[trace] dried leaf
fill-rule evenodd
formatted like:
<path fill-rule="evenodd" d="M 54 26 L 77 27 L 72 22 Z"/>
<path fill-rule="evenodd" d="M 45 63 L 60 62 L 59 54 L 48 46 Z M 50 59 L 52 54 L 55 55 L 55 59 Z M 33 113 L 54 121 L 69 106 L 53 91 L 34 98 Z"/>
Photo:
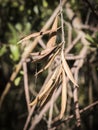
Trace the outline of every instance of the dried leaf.
<path fill-rule="evenodd" d="M 60 49 L 58 49 L 55 53 L 54 55 L 53 53 L 53 55 L 49 61 L 45 66 L 44 68 L 43 68 L 34 75 L 36 76 L 48 68 L 52 63 L 57 54 L 59 53 Z"/>
<path fill-rule="evenodd" d="M 41 100 L 41 97 L 42 99 L 49 90 L 55 79 L 57 75 L 58 69 L 60 68 L 56 68 L 56 69 L 50 79 L 47 83 L 46 85 L 45 83 L 45 87 L 43 88 L 45 88 L 42 93 L 37 96 L 34 101 L 30 103 L 30 106 L 34 106 L 33 105 L 38 103 L 38 100 Z"/>
<path fill-rule="evenodd" d="M 40 52 L 31 53 L 30 55 L 33 60 L 32 62 L 37 62 L 45 58 L 48 58 L 46 57 L 52 54 L 50 53 L 53 53 L 57 51 L 57 50 L 61 48 L 62 43 L 60 43 L 60 44 L 50 48 L 48 48 Z"/>
<path fill-rule="evenodd" d="M 50 57 L 48 56 L 52 54 L 50 53 L 52 53 L 56 50 L 57 46 L 49 48 L 48 48 L 40 52 L 31 53 L 30 56 L 32 57 L 33 61 L 31 62 L 37 62 L 45 58 Z"/>
<path fill-rule="evenodd" d="M 47 44 L 47 48 L 49 48 L 55 45 L 56 40 L 57 27 L 58 21 L 58 16 L 56 16 L 56 17 L 53 24 L 52 29 L 52 30 L 56 30 L 55 32 L 50 33 L 50 38 Z"/>
<path fill-rule="evenodd" d="M 38 103 L 39 99 L 39 97 L 36 97 L 34 101 L 29 104 L 31 106 L 32 106 Z"/>
<path fill-rule="evenodd" d="M 50 88 L 45 95 L 43 99 L 40 103 L 40 107 L 42 108 L 50 99 L 55 89 L 55 87 L 54 86 L 50 87 Z"/>
<path fill-rule="evenodd" d="M 61 107 L 60 118 L 61 120 L 63 116 L 66 109 L 67 97 L 67 91 L 66 78 L 65 72 L 62 68 L 62 96 L 61 99 L 62 97 L 61 103 Z"/>
<path fill-rule="evenodd" d="M 56 88 L 59 81 L 59 78 L 61 74 L 62 68 L 61 70 L 61 65 L 58 69 L 58 71 L 55 78 L 53 83 L 51 87 L 50 86 L 49 91 L 47 91 L 46 95 L 45 95 L 43 100 L 40 105 L 41 107 L 45 105 L 50 99 L 53 93 Z"/>
<path fill-rule="evenodd" d="M 19 41 L 18 44 L 19 44 L 31 38 L 33 38 L 38 36 L 42 33 L 40 32 L 36 32 L 38 33 L 34 33 L 27 36 Z"/>
<path fill-rule="evenodd" d="M 29 35 L 24 38 L 17 43 L 19 44 L 25 41 L 35 37 L 42 36 L 47 34 L 52 33 L 58 30 L 58 29 L 61 27 L 57 28 L 57 30 L 50 30 L 52 29 L 45 31 L 37 32 Z"/>
<path fill-rule="evenodd" d="M 62 62 L 64 69 L 67 75 L 72 82 L 75 86 L 79 87 L 76 82 L 69 67 L 64 57 L 64 53 L 62 52 L 61 54 Z"/>

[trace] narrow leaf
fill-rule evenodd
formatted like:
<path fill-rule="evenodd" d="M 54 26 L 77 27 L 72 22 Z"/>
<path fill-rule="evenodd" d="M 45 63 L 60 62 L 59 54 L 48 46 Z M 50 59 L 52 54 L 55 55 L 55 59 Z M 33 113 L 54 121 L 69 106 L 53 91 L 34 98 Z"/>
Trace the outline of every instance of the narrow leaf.
<path fill-rule="evenodd" d="M 52 53 L 56 50 L 57 46 L 49 48 L 48 48 L 42 51 L 43 52 L 39 52 L 31 53 L 30 56 L 32 57 L 33 61 L 31 62 L 37 62 L 45 58 L 50 57 L 48 56 L 52 54 L 50 53 Z"/>
<path fill-rule="evenodd" d="M 61 27 L 57 28 L 57 30 L 51 30 L 51 29 L 46 31 L 42 31 L 31 34 L 27 36 L 18 42 L 18 44 L 19 44 L 25 41 L 35 37 L 42 36 L 47 34 L 52 33 L 58 30 L 58 29 Z"/>
<path fill-rule="evenodd" d="M 43 98 L 45 95 L 49 90 L 49 89 L 53 83 L 57 75 L 59 68 L 55 68 L 57 69 L 53 72 L 53 74 L 50 79 L 45 85 L 44 88 L 45 88 L 42 93 L 37 96 L 34 101 L 30 103 L 30 106 L 34 106 L 33 105 L 38 103 L 39 99 L 40 101 L 42 97 Z"/>
<path fill-rule="evenodd" d="M 55 79 L 52 80 L 55 82 L 52 83 L 50 89 L 49 87 L 49 91 L 47 91 L 47 92 L 44 97 L 45 97 L 41 103 L 40 107 L 41 105 L 41 107 L 47 103 L 50 99 L 53 93 L 56 88 L 59 81 L 59 77 L 60 77 L 62 70 L 60 65 L 58 68 L 58 73 L 57 71 Z"/>
<path fill-rule="evenodd" d="M 57 54 L 58 54 L 60 50 L 59 48 L 51 58 L 47 64 L 46 64 L 44 68 L 43 68 L 34 75 L 36 76 L 48 68 L 52 63 Z"/>
<path fill-rule="evenodd" d="M 61 48 L 62 44 L 61 42 L 60 44 L 53 47 L 49 48 L 46 49 L 41 51 L 42 52 L 35 52 L 30 54 L 31 58 L 32 56 L 33 62 L 34 62 L 38 61 L 42 59 L 43 59 L 48 56 L 52 53 L 54 53 L 59 49 Z"/>
<path fill-rule="evenodd" d="M 29 104 L 31 106 L 32 106 L 38 103 L 39 99 L 38 101 L 38 97 L 36 97 L 34 101 Z"/>
<path fill-rule="evenodd" d="M 61 120 L 64 115 L 65 110 L 66 110 L 67 96 L 67 87 L 66 83 L 67 85 L 66 81 L 66 77 L 65 72 L 62 68 L 62 92 L 61 103 L 61 107 L 60 118 Z"/>
<path fill-rule="evenodd" d="M 76 82 L 69 67 L 64 57 L 64 53 L 62 52 L 61 54 L 62 62 L 64 69 L 67 75 L 72 82 L 72 83 L 78 87 L 79 87 Z"/>
<path fill-rule="evenodd" d="M 48 90 L 40 104 L 40 107 L 43 107 L 50 99 L 55 89 L 54 85 L 53 87 L 50 87 L 49 90 Z"/>
<path fill-rule="evenodd" d="M 31 38 L 36 37 L 40 35 L 40 32 L 36 32 L 38 33 L 34 33 L 27 36 L 19 41 L 18 44 L 19 44 Z"/>
<path fill-rule="evenodd" d="M 50 38 L 47 44 L 47 48 L 49 48 L 55 45 L 56 40 L 57 27 L 58 21 L 58 16 L 56 16 L 56 17 L 53 24 L 52 29 L 52 30 L 56 30 L 55 32 L 50 33 Z"/>

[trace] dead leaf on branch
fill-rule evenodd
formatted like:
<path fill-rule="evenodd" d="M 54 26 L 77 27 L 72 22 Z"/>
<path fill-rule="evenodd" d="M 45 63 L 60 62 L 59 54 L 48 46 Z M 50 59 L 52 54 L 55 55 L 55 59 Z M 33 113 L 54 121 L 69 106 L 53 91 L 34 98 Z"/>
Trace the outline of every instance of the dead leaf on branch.
<path fill-rule="evenodd" d="M 49 57 L 49 60 L 47 64 L 39 71 L 34 75 L 36 76 L 42 72 L 49 68 L 49 67 L 52 63 L 55 58 L 60 51 L 60 49 L 58 49 L 55 53 L 50 56 L 52 57 Z"/>
<path fill-rule="evenodd" d="M 62 64 L 66 74 L 67 74 L 68 77 L 72 82 L 75 86 L 79 87 L 75 80 L 69 67 L 66 61 L 64 56 L 64 52 L 61 53 Z"/>
<path fill-rule="evenodd" d="M 62 43 L 59 44 L 55 46 L 50 48 L 45 48 L 47 49 L 40 51 L 42 52 L 35 52 L 30 54 L 31 59 L 32 57 L 32 62 L 34 63 L 35 62 L 39 62 L 39 61 L 44 59 L 49 58 L 50 55 L 55 53 L 55 52 L 61 48 Z"/>
<path fill-rule="evenodd" d="M 48 98 L 47 95 L 49 96 L 54 89 L 54 87 L 56 84 L 58 80 L 61 73 L 61 66 L 58 66 L 53 73 L 49 81 L 45 84 L 43 92 L 42 92 L 36 97 L 34 101 L 30 103 L 30 106 L 37 105 L 38 103 L 42 105 L 41 106 L 45 103 L 46 99 Z M 41 102 L 42 102 L 43 103 L 41 103 Z"/>
<path fill-rule="evenodd" d="M 56 35 L 57 31 L 53 32 L 52 33 L 51 31 L 49 40 L 47 44 L 47 48 L 53 47 L 55 45 L 56 39 Z M 52 26 L 52 29 L 50 30 L 57 30 L 58 21 L 58 17 L 57 15 Z"/>
<path fill-rule="evenodd" d="M 37 36 L 42 36 L 46 35 L 50 33 L 56 32 L 62 27 L 58 27 L 57 29 L 50 30 L 52 29 L 46 31 L 42 31 L 31 34 L 20 40 L 17 44 L 19 44 L 32 38 L 39 37 Z"/>
<path fill-rule="evenodd" d="M 53 93 L 56 88 L 55 86 L 51 86 L 49 90 L 49 92 L 48 90 L 42 101 L 40 101 L 39 107 L 41 108 L 49 101 L 52 96 Z"/>
<path fill-rule="evenodd" d="M 44 66 L 35 74 L 36 76 L 50 67 L 50 66 L 53 62 L 56 56 L 61 52 L 61 61 L 63 62 L 58 65 L 61 67 L 57 67 L 53 73 L 53 74 L 50 78 L 50 80 L 46 83 L 42 92 L 38 94 L 34 101 L 30 103 L 30 106 L 36 105 L 39 106 L 40 109 L 51 99 L 52 95 L 57 88 L 58 90 L 58 86 L 62 85 L 60 86 L 62 87 L 61 104 L 61 108 L 59 118 L 62 119 L 64 115 L 66 109 L 67 99 L 67 86 L 66 79 L 67 75 L 68 77 L 72 82 L 74 85 L 78 87 L 78 86 L 74 78 L 68 65 L 64 56 L 64 52 L 62 53 L 61 51 L 62 47 L 62 43 L 55 45 L 56 44 L 57 30 L 61 28 L 59 26 L 59 28 L 57 27 L 58 23 L 58 18 L 57 15 L 54 21 L 51 29 L 49 30 L 32 34 L 26 37 L 20 41 L 19 42 L 19 43 L 29 39 L 33 37 L 40 36 L 42 36 L 48 34 L 50 35 L 49 40 L 46 45 L 47 47 L 46 49 L 40 52 L 35 52 L 30 54 L 30 55 L 32 58 L 32 63 L 36 62 L 40 62 L 44 63 L 41 61 L 45 60 L 45 66 Z"/>
<path fill-rule="evenodd" d="M 64 115 L 65 110 L 66 110 L 67 96 L 67 82 L 65 72 L 63 68 L 62 69 L 62 90 L 61 103 L 61 109 L 60 114 L 60 118 L 61 120 Z"/>

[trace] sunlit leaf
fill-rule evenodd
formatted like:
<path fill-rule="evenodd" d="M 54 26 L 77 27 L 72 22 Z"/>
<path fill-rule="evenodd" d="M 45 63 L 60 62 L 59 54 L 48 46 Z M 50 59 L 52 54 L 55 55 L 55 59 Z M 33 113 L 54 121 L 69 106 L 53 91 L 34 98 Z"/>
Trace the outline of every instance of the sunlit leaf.
<path fill-rule="evenodd" d="M 61 106 L 60 119 L 64 116 L 64 113 L 66 109 L 67 97 L 67 84 L 65 72 L 62 68 L 62 91 L 61 102 Z"/>
<path fill-rule="evenodd" d="M 14 82 L 15 85 L 18 86 L 21 80 L 21 77 L 17 77 Z"/>
<path fill-rule="evenodd" d="M 11 56 L 10 54 L 10 56 L 13 61 L 15 61 L 19 60 L 20 54 L 18 46 L 14 45 L 10 45 Z"/>
<path fill-rule="evenodd" d="M 53 53 L 57 47 L 57 46 L 49 48 L 48 48 L 40 52 L 31 53 L 30 56 L 31 56 L 33 61 L 31 62 L 37 62 L 45 58 L 48 58 L 46 57 L 52 54 L 50 53 Z"/>
<path fill-rule="evenodd" d="M 39 74 L 48 68 L 52 63 L 57 54 L 59 53 L 60 49 L 58 49 L 53 55 L 47 64 L 39 71 L 34 75 L 37 75 Z"/>
<path fill-rule="evenodd" d="M 6 54 L 6 46 L 4 44 L 0 49 L 0 56 L 2 56 L 5 52 Z"/>
<path fill-rule="evenodd" d="M 61 57 L 63 66 L 65 71 L 67 75 L 74 85 L 78 87 L 78 86 L 75 80 L 69 67 L 64 57 L 64 53 L 61 53 Z"/>
<path fill-rule="evenodd" d="M 49 29 L 51 30 L 37 32 L 35 33 L 33 33 L 27 36 L 18 42 L 19 45 L 21 43 L 32 38 L 45 35 L 51 33 L 55 32 L 57 30 L 53 30 Z M 57 31 L 59 29 L 58 27 Z"/>
<path fill-rule="evenodd" d="M 58 68 L 56 68 L 56 69 L 53 73 L 53 74 L 48 82 L 46 83 L 44 88 L 45 88 L 42 93 L 38 95 L 34 101 L 30 103 L 30 106 L 32 106 L 37 103 L 37 101 L 41 99 L 47 92 L 48 90 L 49 92 L 49 89 L 53 83 L 57 74 L 58 70 Z"/>
<path fill-rule="evenodd" d="M 47 48 L 49 48 L 55 45 L 56 39 L 56 35 L 57 31 L 56 31 L 52 33 L 50 33 L 50 37 L 48 43 L 47 44 Z M 52 26 L 52 30 L 57 30 L 58 18 L 58 17 L 57 15 Z"/>

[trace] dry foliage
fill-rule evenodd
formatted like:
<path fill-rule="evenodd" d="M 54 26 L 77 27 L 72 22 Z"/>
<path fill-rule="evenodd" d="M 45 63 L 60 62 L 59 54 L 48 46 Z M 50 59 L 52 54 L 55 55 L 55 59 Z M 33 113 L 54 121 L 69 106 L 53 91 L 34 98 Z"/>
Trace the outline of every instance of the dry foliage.
<path fill-rule="evenodd" d="M 27 130 L 27 128 L 30 122 L 30 119 L 33 119 L 33 122 L 31 122 L 30 130 L 34 129 L 38 123 L 42 120 L 45 114 L 48 115 L 47 111 L 50 110 L 48 125 L 49 129 L 51 128 L 55 128 L 56 126 L 56 122 L 60 121 L 64 121 L 68 120 L 65 118 L 67 115 L 68 109 L 70 109 L 68 104 L 71 97 L 73 98 L 75 110 L 74 109 L 76 119 L 76 123 L 77 127 L 80 127 L 81 123 L 80 117 L 80 113 L 78 101 L 78 88 L 79 90 L 78 79 L 79 81 L 78 75 L 81 67 L 83 66 L 85 57 L 87 56 L 88 48 L 90 44 L 90 42 L 86 39 L 85 34 L 82 30 L 81 27 L 82 29 L 81 23 L 78 17 L 76 17 L 75 25 L 79 25 L 77 26 L 79 27 L 73 26 L 73 28 L 76 34 L 75 38 L 72 39 L 72 29 L 71 24 L 66 22 L 63 18 L 62 16 L 63 14 L 61 10 L 59 9 L 63 7 L 59 7 L 58 11 L 55 16 L 54 20 L 52 24 L 51 29 L 47 29 L 46 31 L 40 31 L 29 35 L 19 41 L 18 44 L 26 42 L 30 42 L 30 39 L 33 38 L 35 39 L 35 43 L 38 43 L 39 39 L 43 39 L 43 36 L 48 35 L 49 39 L 45 45 L 46 47 L 45 49 L 41 48 L 41 51 L 35 52 L 31 52 L 31 49 L 28 53 L 24 54 L 26 55 L 21 61 L 19 65 L 20 65 L 18 70 L 20 69 L 21 63 L 25 65 L 24 62 L 26 63 L 26 60 L 29 60 L 30 64 L 41 63 L 45 62 L 45 63 L 39 71 L 35 73 L 35 77 L 40 77 L 40 74 L 43 73 L 48 70 L 47 75 L 47 76 L 43 85 L 33 101 L 26 101 L 29 109 L 28 111 L 29 113 L 23 130 Z M 73 55 L 69 53 L 75 46 L 79 41 L 83 44 L 77 55 Z M 70 8 L 70 6 L 68 2 L 66 5 L 66 13 L 70 21 L 73 17 L 73 12 Z M 64 28 L 68 28 L 68 39 L 66 40 L 64 33 Z M 74 60 L 74 61 L 71 67 L 69 65 L 67 61 L 67 59 L 69 59 Z M 60 41 L 58 44 L 57 39 L 59 33 L 60 37 Z M 58 104 L 58 96 L 61 104 L 59 107 Z M 25 92 L 26 97 L 28 97 L 28 93 Z M 73 92 L 68 90 L 73 88 Z M 27 66 L 24 66 L 24 73 L 25 71 L 25 67 Z M 55 111 L 55 114 L 53 114 L 53 111 Z M 73 114 L 71 118 L 75 117 L 73 116 Z M 25 77 L 24 75 L 24 79 L 25 81 Z"/>
<path fill-rule="evenodd" d="M 30 54 L 31 57 L 32 55 L 32 63 L 36 62 L 41 62 L 45 59 L 48 59 L 45 61 L 47 61 L 46 65 L 34 75 L 37 75 L 49 68 L 50 66 L 54 61 L 56 56 L 58 55 L 60 56 L 61 54 L 61 61 L 57 67 L 55 69 L 52 74 L 52 75 L 47 83 L 44 84 L 44 90 L 39 94 L 37 96 L 33 102 L 29 104 L 31 105 L 29 106 L 37 105 L 40 107 L 44 106 L 47 102 L 51 98 L 53 93 L 56 89 L 57 92 L 57 88 L 61 86 L 60 85 L 62 86 L 62 98 L 61 96 L 62 101 L 61 106 L 60 119 L 63 118 L 64 112 L 65 112 L 65 108 L 67 100 L 67 91 L 66 93 L 67 88 L 66 75 L 71 80 L 74 85 L 78 87 L 77 83 L 76 83 L 71 71 L 71 70 L 68 65 L 65 58 L 64 53 L 65 52 L 61 52 L 63 43 L 58 43 L 60 44 L 56 45 L 56 40 L 58 28 L 61 28 L 59 27 L 58 26 L 58 17 L 57 15 L 53 23 L 51 30 L 46 30 L 48 31 L 34 33 L 26 37 L 17 43 L 21 43 L 27 40 L 28 40 L 33 37 L 42 36 L 48 34 L 49 34 L 49 40 L 46 45 L 46 49 L 40 52 L 35 52 Z M 41 105 L 38 105 L 39 103 Z"/>
<path fill-rule="evenodd" d="M 46 49 L 45 49 L 40 52 L 34 52 L 30 54 L 30 56 L 32 60 L 32 64 L 34 63 L 43 62 L 45 59 L 45 66 L 44 66 L 34 75 L 36 76 L 40 76 L 39 74 L 43 72 L 51 66 L 52 69 L 53 63 L 57 64 L 56 63 L 56 57 L 60 57 L 60 61 L 59 62 L 56 66 L 54 70 L 53 70 L 51 74 L 50 79 L 48 79 L 47 83 L 46 81 L 43 87 L 43 90 L 36 96 L 35 100 L 30 103 L 30 106 L 33 107 L 35 106 L 39 108 L 39 110 L 43 109 L 43 108 L 52 98 L 53 95 L 54 97 L 54 92 L 56 93 L 59 88 L 61 87 L 61 106 L 60 110 L 61 109 L 59 114 L 58 119 L 62 119 L 64 117 L 66 109 L 67 101 L 67 84 L 68 86 L 67 78 L 73 83 L 73 87 L 75 85 L 77 88 L 78 86 L 74 78 L 70 68 L 66 60 L 65 52 L 64 45 L 63 41 L 61 41 L 61 43 L 56 44 L 57 32 L 61 27 L 63 29 L 62 24 L 60 28 L 59 26 L 58 28 L 58 21 L 60 21 L 60 17 L 61 16 L 57 15 L 54 20 L 53 24 L 50 30 L 42 31 L 35 33 L 31 34 L 28 36 L 27 36 L 18 42 L 18 43 L 22 43 L 27 40 L 31 40 L 30 39 L 35 37 L 42 36 L 49 34 L 49 39 L 46 45 Z"/>

